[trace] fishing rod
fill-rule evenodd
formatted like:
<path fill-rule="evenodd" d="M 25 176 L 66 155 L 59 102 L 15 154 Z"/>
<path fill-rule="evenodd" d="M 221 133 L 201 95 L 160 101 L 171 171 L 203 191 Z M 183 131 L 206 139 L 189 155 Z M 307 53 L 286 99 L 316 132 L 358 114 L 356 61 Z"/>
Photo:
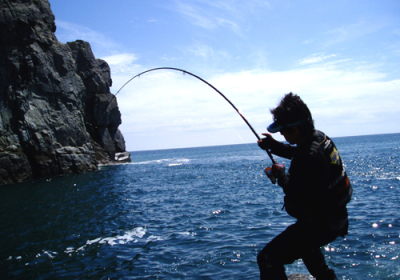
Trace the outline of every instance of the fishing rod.
<path fill-rule="evenodd" d="M 170 67 L 158 67 L 160 68 L 155 68 L 147 70 L 136 75 L 126 82 L 117 92 L 113 97 L 106 108 L 103 114 L 98 123 L 98 126 L 102 118 L 107 110 L 109 106 L 116 97 L 117 94 L 129 83 L 134 79 L 141 76 L 142 75 L 149 72 L 159 70 L 172 70 L 182 72 L 183 74 L 187 74 L 196 78 L 205 83 L 217 92 L 231 105 L 244 121 L 246 123 L 258 140 L 262 140 L 261 139 L 247 120 L 241 112 L 236 107 L 225 95 L 212 85 L 208 82 L 200 77 L 190 72 L 186 71 L 182 69 Z M 273 163 L 275 164 L 276 162 L 271 153 L 269 150 L 265 150 Z"/>

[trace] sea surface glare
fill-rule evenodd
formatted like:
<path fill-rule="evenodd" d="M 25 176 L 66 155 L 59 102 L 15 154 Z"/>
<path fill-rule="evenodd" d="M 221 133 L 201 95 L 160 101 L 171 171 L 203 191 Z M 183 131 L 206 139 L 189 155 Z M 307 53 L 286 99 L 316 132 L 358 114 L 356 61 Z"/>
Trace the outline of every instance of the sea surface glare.
<path fill-rule="evenodd" d="M 118 166 L 102 166 L 98 172 L 60 177 L 0 187 L 0 279 L 259 279 L 259 273 L 256 261 L 257 253 L 274 237 L 295 221 L 282 210 L 283 196 L 281 188 L 272 184 L 262 171 L 272 164 L 268 156 L 254 144 L 167 150 L 131 152 L 132 163 Z M 339 279 L 400 279 L 400 134 L 334 138 L 345 165 L 354 189 L 353 199 L 348 205 L 350 225 L 349 234 L 345 239 L 341 238 L 323 248 L 328 265 L 335 269 Z M 308 272 L 300 259 L 286 268 L 287 274 Z M 289 161 L 276 157 L 277 161 L 288 166 Z"/>

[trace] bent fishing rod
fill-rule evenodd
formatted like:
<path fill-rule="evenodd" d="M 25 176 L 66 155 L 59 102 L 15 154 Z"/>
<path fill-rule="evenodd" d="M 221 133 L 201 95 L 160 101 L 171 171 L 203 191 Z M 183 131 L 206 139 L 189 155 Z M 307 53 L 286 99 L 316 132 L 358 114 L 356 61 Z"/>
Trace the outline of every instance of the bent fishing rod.
<path fill-rule="evenodd" d="M 126 82 L 117 92 L 110 101 L 98 123 L 99 124 L 102 118 L 107 110 L 109 106 L 116 97 L 117 94 L 129 83 L 134 79 L 141 76 L 142 75 L 149 72 L 159 70 L 172 70 L 182 72 L 183 74 L 187 74 L 196 78 L 205 83 L 217 92 L 231 105 L 244 121 L 251 130 L 258 140 L 262 140 L 261 139 L 247 120 L 241 112 L 236 107 L 225 95 L 212 85 L 208 82 L 200 77 L 194 74 L 189 72 L 182 69 L 170 67 L 158 67 L 160 68 L 155 68 L 147 70 L 136 75 Z M 271 153 L 269 150 L 265 150 L 273 163 L 275 164 L 276 162 Z"/>

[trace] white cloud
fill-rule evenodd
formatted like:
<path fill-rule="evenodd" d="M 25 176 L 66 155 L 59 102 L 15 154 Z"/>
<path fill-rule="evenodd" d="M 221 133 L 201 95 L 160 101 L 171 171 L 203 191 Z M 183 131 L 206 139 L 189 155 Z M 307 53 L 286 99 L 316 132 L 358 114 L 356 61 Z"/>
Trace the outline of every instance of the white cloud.
<path fill-rule="evenodd" d="M 126 64 L 131 64 L 132 62 L 137 60 L 139 58 L 134 54 L 130 54 L 126 53 L 124 54 L 119 54 L 103 57 L 102 59 L 106 60 L 109 64 L 115 66 L 113 65 Z"/>
<path fill-rule="evenodd" d="M 121 73 L 131 74 L 136 73 L 142 69 L 140 64 L 135 64 L 135 61 L 139 58 L 134 54 L 125 53 L 123 54 L 119 54 L 102 57 L 101 59 L 105 60 L 109 65 L 111 69 L 112 73 L 112 75 L 115 75 Z"/>

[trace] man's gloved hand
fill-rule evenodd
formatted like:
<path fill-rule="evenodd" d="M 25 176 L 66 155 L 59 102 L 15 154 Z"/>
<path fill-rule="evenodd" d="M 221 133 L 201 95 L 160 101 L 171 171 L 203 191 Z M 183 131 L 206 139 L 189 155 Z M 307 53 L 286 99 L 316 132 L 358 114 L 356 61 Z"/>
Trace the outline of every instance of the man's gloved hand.
<path fill-rule="evenodd" d="M 273 144 L 276 141 L 270 134 L 264 133 L 262 135 L 266 136 L 266 137 L 260 140 L 258 140 L 258 145 L 261 149 L 266 150 L 270 149 Z"/>
<path fill-rule="evenodd" d="M 274 177 L 279 179 L 280 178 L 284 176 L 285 176 L 285 166 L 283 164 L 279 164 L 275 163 L 272 167 L 271 172 Z"/>

